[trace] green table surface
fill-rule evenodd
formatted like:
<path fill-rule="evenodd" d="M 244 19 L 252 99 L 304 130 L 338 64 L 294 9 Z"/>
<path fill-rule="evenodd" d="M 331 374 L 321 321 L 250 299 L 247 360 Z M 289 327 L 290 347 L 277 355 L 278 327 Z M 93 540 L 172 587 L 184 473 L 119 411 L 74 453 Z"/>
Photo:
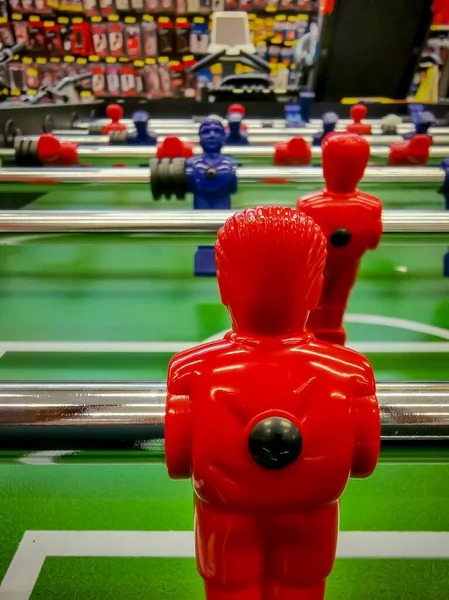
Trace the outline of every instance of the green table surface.
<path fill-rule="evenodd" d="M 216 336 L 229 327 L 228 315 L 220 302 L 214 278 L 193 278 L 193 255 L 198 244 L 213 243 L 213 236 L 191 237 L 141 234 L 39 235 L 25 233 L 0 236 L 0 379 L 94 379 L 125 380 L 164 379 L 169 358 L 179 349 Z M 0 597 L 16 600 L 107 600 L 199 600 L 204 596 L 191 553 L 193 517 L 191 483 L 169 481 L 163 465 L 123 464 L 120 456 L 111 455 L 109 464 L 70 464 L 70 455 L 22 452 L 14 464 L 0 459 L 0 582 Z M 371 558 L 363 558 L 364 542 L 357 545 L 352 558 L 338 559 L 328 586 L 327 600 L 446 600 L 449 596 L 449 453 L 442 450 L 425 455 L 413 448 L 387 455 L 370 480 L 350 482 L 342 502 L 341 529 L 344 536 L 360 531 L 368 543 L 376 533 L 381 537 L 380 550 Z M 442 277 L 442 260 L 449 244 L 449 236 L 387 236 L 378 249 L 366 255 L 347 311 L 348 344 L 368 354 L 378 380 L 448 380 L 449 352 L 449 279 Z M 190 203 L 149 202 L 146 186 L 86 186 L 54 186 L 30 207 L 38 209 L 190 207 Z M 236 196 L 235 207 L 267 202 L 291 203 L 306 190 L 302 186 L 247 185 Z M 397 190 L 405 202 L 416 195 L 440 198 L 427 187 Z M 382 550 L 402 542 L 396 558 L 382 558 Z M 8 196 L 21 186 L 3 186 L 0 191 Z M 377 186 L 386 204 L 387 186 Z M 164 555 L 161 539 L 169 545 Z M 406 542 L 400 535 L 409 532 Z"/>

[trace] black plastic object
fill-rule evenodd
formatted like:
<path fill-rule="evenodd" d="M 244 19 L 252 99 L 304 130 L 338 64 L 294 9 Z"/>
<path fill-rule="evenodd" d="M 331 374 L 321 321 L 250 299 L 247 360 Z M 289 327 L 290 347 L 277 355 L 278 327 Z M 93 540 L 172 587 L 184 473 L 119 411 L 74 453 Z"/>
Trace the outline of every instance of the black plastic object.
<path fill-rule="evenodd" d="M 431 8 L 432 0 L 336 0 L 333 12 L 323 18 L 317 61 L 313 78 L 316 101 L 339 101 L 345 97 L 386 97 L 394 99 L 403 99 L 407 97 L 415 70 L 427 37 L 432 17 Z"/>
<path fill-rule="evenodd" d="M 15 138 L 21 135 L 21 131 L 12 119 L 10 119 L 5 122 L 3 134 L 5 147 L 11 148 L 14 147 Z"/>
<path fill-rule="evenodd" d="M 52 115 L 48 114 L 44 116 L 43 125 L 43 133 L 49 134 L 52 133 L 55 128 L 55 124 Z"/>
<path fill-rule="evenodd" d="M 279 417 L 270 417 L 261 421 L 255 425 L 250 434 L 248 442 L 250 454 L 255 462 L 265 469 L 278 470 L 289 466 L 295 462 L 301 453 L 302 447 L 302 436 L 297 426 L 288 419 Z"/>
<path fill-rule="evenodd" d="M 152 195 L 154 200 L 159 200 L 164 197 L 169 200 L 173 195 L 179 200 L 184 200 L 186 193 L 185 158 L 167 159 L 169 158 L 159 159 L 155 158 L 150 160 L 150 184 Z"/>
<path fill-rule="evenodd" d="M 15 158 L 17 166 L 30 167 L 37 167 L 43 165 L 38 154 L 38 140 L 32 140 L 28 138 L 17 138 L 14 143 L 15 153 Z"/>
<path fill-rule="evenodd" d="M 126 131 L 110 131 L 108 135 L 109 135 L 109 143 L 112 145 L 122 145 L 127 144 L 128 140 L 128 131 L 124 130 Z M 101 133 L 102 130 L 101 130 L 97 133 Z"/>
<path fill-rule="evenodd" d="M 344 247 L 350 243 L 351 239 L 351 234 L 349 230 L 343 228 L 335 230 L 331 235 L 330 238 L 330 243 L 335 247 Z"/>

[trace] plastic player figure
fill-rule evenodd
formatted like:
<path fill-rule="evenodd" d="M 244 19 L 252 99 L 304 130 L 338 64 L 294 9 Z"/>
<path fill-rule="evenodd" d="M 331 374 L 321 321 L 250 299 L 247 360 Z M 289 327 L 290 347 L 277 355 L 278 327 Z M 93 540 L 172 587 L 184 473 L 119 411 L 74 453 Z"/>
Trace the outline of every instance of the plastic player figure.
<path fill-rule="evenodd" d="M 365 357 L 354 351 L 317 340 L 305 327 L 309 311 L 314 309 L 320 296 L 327 243 L 318 226 L 308 217 L 290 208 L 265 207 L 234 214 L 219 232 L 216 247 L 217 276 L 222 300 L 229 312 L 233 329 L 224 338 L 180 353 L 169 362 L 165 428 L 166 461 L 170 478 L 192 478 L 194 488 L 197 567 L 205 583 L 206 600 L 324 600 L 326 580 L 334 564 L 338 533 L 340 497 L 350 477 L 367 478 L 377 465 L 380 443 L 380 420 L 372 368 Z"/>
<path fill-rule="evenodd" d="M 317 307 L 311 314 L 307 326 L 319 339 L 341 344 L 345 343 L 346 335 L 343 325 L 343 318 L 351 290 L 356 280 L 361 260 L 367 250 L 376 248 L 380 241 L 382 233 L 382 205 L 379 199 L 357 189 L 357 185 L 362 178 L 370 156 L 370 145 L 364 138 L 355 134 L 335 133 L 324 141 L 322 149 L 322 163 L 326 185 L 323 190 L 300 198 L 297 202 L 297 209 L 310 215 L 322 229 L 327 239 L 328 254 L 324 278 L 323 292 Z"/>
<path fill-rule="evenodd" d="M 154 132 L 150 132 L 148 128 L 150 121 L 150 116 L 145 110 L 135 111 L 132 117 L 136 131 L 136 134 L 128 136 L 128 143 L 132 145 L 144 145 L 153 146 L 157 144 L 157 136 Z"/>
<path fill-rule="evenodd" d="M 403 135 L 403 138 L 407 140 L 412 139 L 416 135 L 422 135 L 427 134 L 430 127 L 436 125 L 437 121 L 435 116 L 432 112 L 428 111 L 421 111 L 414 115 L 415 131 L 410 132 Z"/>
<path fill-rule="evenodd" d="M 321 146 L 324 138 L 330 133 L 334 132 L 338 121 L 338 117 L 337 113 L 333 112 L 327 112 L 322 116 L 323 128 L 323 132 L 318 132 L 313 135 L 313 139 L 312 146 Z"/>
<path fill-rule="evenodd" d="M 107 117 L 112 120 L 107 124 L 103 126 L 102 131 L 104 135 L 108 135 L 111 131 L 126 131 L 127 127 L 124 123 L 120 123 L 120 121 L 123 117 L 123 109 L 120 105 L 116 104 L 111 104 L 107 106 L 106 111 Z"/>
<path fill-rule="evenodd" d="M 233 115 L 237 114 L 241 115 L 241 130 L 246 132 L 247 130 L 247 126 L 244 122 L 245 114 L 245 107 L 241 104 L 236 104 L 236 103 L 229 106 L 227 114 L 227 121 Z"/>
<path fill-rule="evenodd" d="M 229 112 L 227 116 L 228 124 L 227 128 L 226 143 L 227 145 L 240 146 L 245 146 L 249 144 L 247 135 L 246 131 L 242 128 L 243 122 L 243 116 L 241 112 Z"/>
<path fill-rule="evenodd" d="M 310 165 L 312 158 L 312 152 L 308 143 L 301 137 L 297 136 L 290 139 L 289 141 L 276 144 L 273 156 L 273 164 L 276 166 L 301 166 Z"/>
<path fill-rule="evenodd" d="M 216 117 L 209 117 L 202 122 L 199 129 L 199 140 L 204 153 L 187 159 L 185 169 L 187 190 L 193 194 L 194 209 L 219 210 L 226 210 L 231 208 L 231 195 L 237 192 L 237 163 L 233 157 L 221 155 L 221 151 L 226 141 L 226 130 L 220 119 Z M 195 275 L 214 276 L 216 271 L 213 247 L 209 246 L 200 246 L 195 255 Z"/>
<path fill-rule="evenodd" d="M 18 139 L 15 148 L 17 166 L 27 166 L 32 167 L 36 166 L 55 167 L 55 166 L 62 167 L 77 166 L 79 162 L 77 150 L 78 144 L 67 142 L 62 142 L 51 134 L 41 134 L 37 140 L 30 140 L 26 138 L 22 138 Z"/>
<path fill-rule="evenodd" d="M 346 131 L 353 133 L 364 135 L 371 135 L 371 126 L 362 122 L 363 119 L 366 118 L 367 112 L 367 107 L 362 104 L 357 104 L 352 106 L 350 110 L 350 116 L 353 121 L 353 123 L 347 125 Z"/>
<path fill-rule="evenodd" d="M 158 146 L 156 152 L 156 158 L 161 159 L 166 158 L 170 159 L 181 158 L 191 158 L 194 154 L 194 143 L 184 142 L 176 136 L 166 136 L 162 142 Z"/>
<path fill-rule="evenodd" d="M 305 124 L 301 114 L 301 107 L 297 104 L 286 104 L 285 107 L 285 115 L 286 127 L 303 127 Z"/>
<path fill-rule="evenodd" d="M 426 134 L 418 134 L 408 140 L 391 144 L 390 145 L 390 151 L 388 159 L 388 166 L 421 166 L 426 165 L 429 159 L 432 142 L 432 138 Z"/>

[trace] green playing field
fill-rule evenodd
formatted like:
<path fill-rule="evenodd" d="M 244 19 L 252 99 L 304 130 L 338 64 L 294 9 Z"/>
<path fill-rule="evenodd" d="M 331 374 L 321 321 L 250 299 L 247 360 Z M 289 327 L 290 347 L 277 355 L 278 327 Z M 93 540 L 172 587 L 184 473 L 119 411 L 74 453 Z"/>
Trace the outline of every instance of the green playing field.
<path fill-rule="evenodd" d="M 191 272 L 196 245 L 213 242 L 213 236 L 189 237 L 161 235 L 48 235 L 16 234 L 0 237 L 0 378 L 5 379 L 164 379 L 168 360 L 177 350 L 220 334 L 229 327 L 228 315 L 220 303 L 215 279 L 195 279 Z M 195 570 L 192 543 L 193 512 L 190 482 L 169 482 L 164 465 L 122 464 L 122 457 L 111 455 L 109 464 L 96 465 L 66 453 L 23 453 L 11 465 L 11 457 L 0 456 L 0 582 L 0 598 L 44 600 L 189 600 L 202 598 L 202 587 Z M 443 450 L 425 454 L 411 448 L 400 454 L 388 452 L 371 480 L 350 482 L 342 503 L 340 558 L 329 582 L 327 600 L 446 600 L 449 596 L 449 454 Z M 416 380 L 447 379 L 449 348 L 449 280 L 442 277 L 442 260 L 449 244 L 449 236 L 388 236 L 377 251 L 367 254 L 347 312 L 348 344 L 365 352 L 373 363 L 377 379 Z M 95 186 L 57 186 L 39 199 L 31 208 L 141 208 L 154 206 L 144 186 L 99 187 Z M 279 201 L 293 204 L 303 187 L 247 185 L 236 199 L 236 206 Z M 387 194 L 403 208 L 407 197 L 413 202 L 424 202 L 428 188 L 404 188 L 396 193 L 381 185 L 377 191 L 387 205 Z M 2 194 L 14 193 L 14 189 L 4 187 Z M 430 201 L 442 198 L 429 192 Z M 168 201 L 156 205 L 167 209 Z"/>

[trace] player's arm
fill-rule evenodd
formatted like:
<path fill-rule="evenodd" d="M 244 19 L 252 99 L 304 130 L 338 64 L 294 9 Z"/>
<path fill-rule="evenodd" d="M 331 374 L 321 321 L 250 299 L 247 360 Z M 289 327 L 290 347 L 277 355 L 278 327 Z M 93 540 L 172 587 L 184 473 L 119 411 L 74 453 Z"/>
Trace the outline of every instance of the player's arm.
<path fill-rule="evenodd" d="M 381 240 L 383 230 L 382 219 L 382 205 L 380 201 L 378 201 L 378 205 L 375 212 L 370 240 L 370 244 L 369 248 L 372 250 L 376 249 L 379 244 Z"/>
<path fill-rule="evenodd" d="M 174 356 L 170 362 L 168 369 L 165 426 L 165 445 L 166 463 L 169 475 L 173 479 L 189 478 L 191 474 L 191 461 L 192 427 L 191 410 L 190 389 L 193 372 L 191 367 L 190 354 L 191 350 Z"/>
<path fill-rule="evenodd" d="M 374 375 L 371 366 L 367 360 L 364 360 L 362 373 L 357 376 L 357 381 L 354 392 L 353 405 L 353 411 L 355 431 L 355 444 L 353 462 L 351 472 L 351 476 L 355 478 L 365 478 L 372 474 L 377 464 L 380 450 L 380 439 L 381 435 L 380 414 L 376 393 Z"/>

